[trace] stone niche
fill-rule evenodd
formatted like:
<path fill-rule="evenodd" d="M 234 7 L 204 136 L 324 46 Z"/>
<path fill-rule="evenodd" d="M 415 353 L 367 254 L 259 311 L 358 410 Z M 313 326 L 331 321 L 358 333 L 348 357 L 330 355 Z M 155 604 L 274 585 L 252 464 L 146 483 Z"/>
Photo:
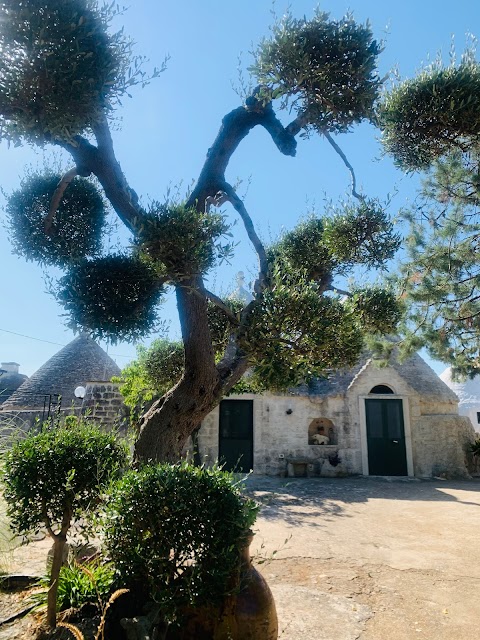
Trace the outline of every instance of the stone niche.
<path fill-rule="evenodd" d="M 313 419 L 308 428 L 308 445 L 320 446 L 337 445 L 337 433 L 333 422 L 330 419 L 323 417 Z"/>

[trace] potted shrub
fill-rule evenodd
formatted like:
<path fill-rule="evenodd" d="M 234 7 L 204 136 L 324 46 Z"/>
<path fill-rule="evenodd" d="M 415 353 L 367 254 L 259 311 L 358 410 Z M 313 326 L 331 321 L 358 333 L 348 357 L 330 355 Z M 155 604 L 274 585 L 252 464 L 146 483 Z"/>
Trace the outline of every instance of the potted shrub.
<path fill-rule="evenodd" d="M 19 441 L 6 453 L 4 477 L 5 489 L 4 496 L 8 506 L 7 512 L 14 532 L 27 537 L 43 528 L 53 540 L 53 560 L 51 568 L 47 607 L 47 626 L 53 629 L 56 625 L 56 614 L 58 579 L 64 556 L 67 536 L 72 524 L 81 518 L 88 519 L 95 511 L 101 499 L 102 494 L 112 478 L 125 466 L 127 459 L 126 448 L 118 442 L 114 433 L 106 433 L 91 423 L 72 421 L 63 426 L 56 426 L 50 429 L 45 428 L 39 433 L 28 434 L 25 439 Z"/>
<path fill-rule="evenodd" d="M 105 527 L 105 544 L 117 571 L 119 585 L 127 587 L 138 600 L 139 610 L 148 600 L 156 603 L 156 612 L 151 617 L 152 625 L 163 629 L 164 638 L 243 638 L 273 639 L 277 637 L 276 613 L 270 591 L 262 579 L 251 566 L 246 548 L 250 542 L 250 528 L 256 519 L 258 504 L 243 495 L 234 476 L 217 468 L 196 467 L 185 462 L 181 464 L 146 466 L 138 472 L 129 472 L 118 482 L 108 503 Z M 269 635 L 248 635 L 239 618 L 244 610 L 242 599 L 251 587 L 262 591 L 261 601 L 260 624 L 270 629 Z M 240 571 L 243 565 L 243 581 Z"/>

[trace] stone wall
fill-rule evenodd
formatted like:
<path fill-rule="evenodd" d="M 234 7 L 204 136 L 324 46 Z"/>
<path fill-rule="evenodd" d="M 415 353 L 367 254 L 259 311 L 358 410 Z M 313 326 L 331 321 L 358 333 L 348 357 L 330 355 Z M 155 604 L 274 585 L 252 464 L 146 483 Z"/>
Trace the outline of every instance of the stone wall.
<path fill-rule="evenodd" d="M 240 400 L 253 400 L 254 460 L 254 473 L 264 475 L 287 475 L 289 461 L 302 461 L 309 475 L 340 476 L 361 473 L 361 455 L 357 447 L 357 439 L 345 421 L 345 405 L 342 397 L 330 397 L 321 401 L 316 397 L 266 394 L 261 396 L 243 394 L 229 398 Z M 204 419 L 198 438 L 199 452 L 202 459 L 207 462 L 213 462 L 218 458 L 219 420 L 219 409 L 218 407 Z M 309 426 L 314 419 L 326 418 L 332 421 L 335 431 L 335 445 L 319 445 L 309 444 Z"/>
<path fill-rule="evenodd" d="M 102 382 L 88 382 L 86 385 L 86 390 L 82 405 L 82 414 L 99 423 L 106 426 L 113 426 L 119 422 L 124 404 L 122 395 L 121 395 L 118 384 Z"/>
<path fill-rule="evenodd" d="M 415 476 L 422 477 L 468 477 L 471 464 L 471 456 L 468 449 L 475 438 L 475 432 L 469 419 L 463 416 L 447 415 L 430 415 L 421 417 L 415 420 L 412 428 L 413 454 Z"/>

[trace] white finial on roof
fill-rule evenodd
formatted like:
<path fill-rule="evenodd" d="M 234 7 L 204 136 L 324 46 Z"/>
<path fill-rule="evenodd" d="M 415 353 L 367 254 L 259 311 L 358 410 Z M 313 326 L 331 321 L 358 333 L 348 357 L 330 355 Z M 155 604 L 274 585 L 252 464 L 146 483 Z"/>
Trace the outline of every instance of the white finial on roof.
<path fill-rule="evenodd" d="M 245 287 L 245 276 L 243 271 L 239 271 L 236 276 L 237 284 L 237 288 L 232 297 L 234 297 L 242 301 L 247 303 L 253 300 L 253 296 Z"/>

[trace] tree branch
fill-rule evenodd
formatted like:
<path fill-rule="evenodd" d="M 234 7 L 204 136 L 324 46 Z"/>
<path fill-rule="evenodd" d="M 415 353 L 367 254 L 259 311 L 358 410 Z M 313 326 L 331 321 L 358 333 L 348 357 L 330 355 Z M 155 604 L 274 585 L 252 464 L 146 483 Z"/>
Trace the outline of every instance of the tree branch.
<path fill-rule="evenodd" d="M 232 324 L 237 325 L 239 324 L 239 320 L 229 307 L 224 303 L 222 299 L 212 292 L 204 288 L 204 293 L 207 298 L 220 309 L 222 310 L 232 323 Z"/>
<path fill-rule="evenodd" d="M 133 232 L 138 228 L 145 214 L 138 203 L 138 198 L 134 190 L 130 188 L 121 169 L 120 165 L 116 159 L 111 144 L 108 140 L 110 134 L 107 128 L 99 126 L 97 133 L 100 147 L 93 146 L 88 140 L 80 136 L 76 137 L 74 143 L 57 143 L 71 154 L 77 166 L 78 175 L 87 176 L 93 173 L 98 179 L 104 190 L 105 194 L 119 217 L 129 230 Z"/>
<path fill-rule="evenodd" d="M 225 191 L 231 203 L 242 219 L 248 236 L 257 253 L 259 260 L 259 272 L 257 280 L 254 287 L 254 292 L 259 293 L 263 289 L 268 273 L 268 261 L 266 252 L 263 244 L 257 234 L 251 218 L 246 209 L 243 202 L 236 193 L 231 185 L 225 183 Z"/>
<path fill-rule="evenodd" d="M 365 201 L 365 197 L 356 191 L 357 184 L 356 183 L 356 178 L 353 166 L 351 164 L 346 156 L 338 144 L 337 144 L 328 131 L 323 130 L 323 134 L 334 149 L 341 158 L 351 175 L 352 187 L 352 191 L 351 189 L 352 196 L 358 199 L 363 202 Z"/>
<path fill-rule="evenodd" d="M 338 287 L 331 285 L 326 288 L 326 291 L 330 291 L 349 297 L 349 299 L 353 295 L 349 292 L 345 290 L 339 289 Z"/>
<path fill-rule="evenodd" d="M 261 125 L 268 131 L 280 152 L 285 155 L 294 156 L 296 152 L 296 141 L 293 135 L 285 129 L 276 116 L 270 103 L 266 105 L 252 96 L 246 100 L 246 105 L 233 110 L 224 117 L 218 134 L 208 152 L 196 186 L 187 202 L 187 206 L 191 207 L 195 206 L 201 210 L 205 210 L 205 201 L 209 196 L 213 196 L 219 191 L 224 190 L 225 174 L 230 159 L 240 143 L 256 125 Z"/>
<path fill-rule="evenodd" d="M 286 127 L 286 131 L 291 135 L 295 136 L 310 122 L 307 116 L 303 111 Z"/>
<path fill-rule="evenodd" d="M 78 174 L 78 169 L 75 167 L 66 172 L 59 182 L 51 200 L 49 211 L 44 220 L 44 230 L 46 234 L 50 234 L 53 221 L 61 201 L 64 193 L 68 186 Z"/>

